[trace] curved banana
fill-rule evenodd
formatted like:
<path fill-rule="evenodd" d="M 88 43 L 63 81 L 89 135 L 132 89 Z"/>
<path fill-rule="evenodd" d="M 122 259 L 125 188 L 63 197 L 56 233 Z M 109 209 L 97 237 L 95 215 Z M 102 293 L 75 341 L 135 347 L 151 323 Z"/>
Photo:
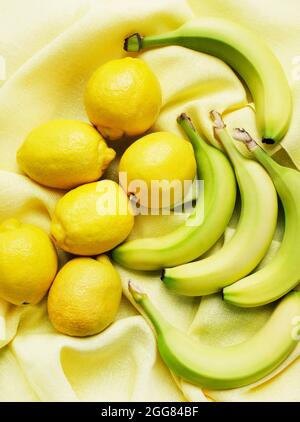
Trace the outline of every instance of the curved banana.
<path fill-rule="evenodd" d="M 235 138 L 243 141 L 248 147 L 255 157 L 268 171 L 272 179 L 282 203 L 284 209 L 285 219 L 285 227 L 284 236 L 280 247 L 277 253 L 274 257 L 265 267 L 229 286 L 223 290 L 224 298 L 226 301 L 238 306 L 245 307 L 252 307 L 266 304 L 276 300 L 294 288 L 300 281 L 300 172 L 280 165 L 273 160 L 262 148 L 258 146 L 248 133 L 237 128 Z M 270 218 L 266 212 L 265 219 Z"/>
<path fill-rule="evenodd" d="M 112 256 L 115 261 L 128 268 L 139 270 L 156 270 L 181 264 L 193 260 L 204 253 L 213 246 L 223 233 L 232 215 L 234 209 L 236 196 L 236 184 L 234 174 L 228 159 L 222 152 L 206 143 L 196 132 L 188 117 L 183 114 L 177 119 L 193 145 L 197 166 L 199 180 L 204 180 L 204 219 L 202 215 L 203 198 L 198 200 L 193 212 L 184 224 L 169 234 L 160 237 L 139 239 L 127 242 L 118 247 L 112 252 Z"/>
<path fill-rule="evenodd" d="M 298 339 L 297 327 L 294 326 L 295 318 L 300 315 L 300 292 L 292 292 L 281 301 L 265 325 L 251 338 L 241 343 L 232 346 L 222 347 L 215 347 L 201 342 L 201 339 L 195 339 L 171 325 L 149 299 L 147 295 L 129 283 L 129 290 L 134 299 L 140 306 L 152 323 L 157 334 L 158 347 L 161 357 L 169 368 L 178 376 L 201 387 L 213 389 L 228 389 L 241 387 L 257 381 L 270 373 L 284 361 L 297 345 Z"/>
<path fill-rule="evenodd" d="M 255 268 L 265 255 L 271 243 L 276 227 L 278 206 L 276 191 L 270 177 L 261 165 L 243 156 L 236 148 L 226 129 L 221 117 L 217 112 L 211 112 L 215 122 L 214 131 L 216 137 L 221 142 L 233 164 L 241 195 L 241 214 L 235 234 L 220 250 L 205 259 L 165 270 L 163 274 L 162 279 L 167 288 L 179 294 L 191 296 L 199 296 L 211 294 L 236 281 L 248 274 Z M 268 219 L 264 218 L 267 214 Z"/>
<path fill-rule="evenodd" d="M 135 52 L 145 48 L 172 45 L 176 45 L 185 47 L 215 56 L 223 60 L 237 72 L 247 84 L 254 100 L 256 106 L 258 126 L 264 142 L 269 144 L 280 141 L 286 133 L 288 128 L 292 111 L 292 99 L 290 89 L 284 72 L 278 60 L 263 40 L 250 31 L 236 23 L 222 19 L 207 18 L 197 19 L 190 21 L 174 31 L 159 35 L 143 37 L 139 34 L 134 34 L 125 40 L 124 50 Z"/>

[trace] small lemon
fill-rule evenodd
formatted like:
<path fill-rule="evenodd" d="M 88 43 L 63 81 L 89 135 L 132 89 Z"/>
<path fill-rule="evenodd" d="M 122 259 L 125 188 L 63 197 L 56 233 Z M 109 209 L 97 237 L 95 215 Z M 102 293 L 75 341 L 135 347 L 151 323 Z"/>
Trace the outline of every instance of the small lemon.
<path fill-rule="evenodd" d="M 134 219 L 130 204 L 126 195 L 120 186 L 116 183 L 110 180 L 103 180 L 98 182 L 83 185 L 70 191 L 58 201 L 54 214 L 51 226 L 52 236 L 60 247 L 66 251 L 79 255 L 97 255 L 113 248 L 124 240 L 129 234 L 133 227 Z"/>
<path fill-rule="evenodd" d="M 196 163 L 192 146 L 187 140 L 168 132 L 157 132 L 144 136 L 130 145 L 122 156 L 119 167 L 120 177 L 120 182 L 125 190 L 129 193 L 136 195 L 141 205 L 147 207 L 158 208 L 164 206 L 171 206 L 182 199 L 185 192 L 195 177 L 196 171 Z M 127 185 L 125 187 L 121 177 L 125 171 L 126 176 L 125 180 Z M 139 180 L 145 182 L 146 192 L 140 185 Z M 154 190 L 157 185 L 157 191 Z"/>
<path fill-rule="evenodd" d="M 119 307 L 122 291 L 120 278 L 117 272 L 107 257 L 103 254 L 95 260 L 91 258 L 76 258 L 68 262 L 58 273 L 51 287 L 48 298 L 48 310 L 49 318 L 55 328 L 62 333 L 72 336 L 86 336 L 95 334 L 100 332 L 113 322 Z"/>
<path fill-rule="evenodd" d="M 115 156 L 114 149 L 108 148 L 104 140 L 94 127 L 87 123 L 74 120 L 54 120 L 43 124 L 31 131 L 20 148 L 17 154 L 17 160 L 22 170 L 31 178 L 39 183 L 49 187 L 65 189 L 69 189 L 82 184 L 98 180 Z"/>
<path fill-rule="evenodd" d="M 161 91 L 159 83 L 156 77 L 146 63 L 139 59 L 129 57 L 110 61 L 99 67 L 89 80 L 85 94 L 85 105 L 88 116 L 90 120 L 97 128 L 104 137 L 113 140 L 118 139 L 125 135 L 130 136 L 135 136 L 143 133 L 151 127 L 157 118 L 161 105 Z"/>
<path fill-rule="evenodd" d="M 54 247 L 50 239 L 46 233 L 39 228 L 29 224 L 23 224 L 15 219 L 8 219 L 1 223 L 0 228 L 0 297 L 16 305 L 26 303 L 35 304 L 39 302 L 47 292 L 57 272 L 57 255 Z"/>

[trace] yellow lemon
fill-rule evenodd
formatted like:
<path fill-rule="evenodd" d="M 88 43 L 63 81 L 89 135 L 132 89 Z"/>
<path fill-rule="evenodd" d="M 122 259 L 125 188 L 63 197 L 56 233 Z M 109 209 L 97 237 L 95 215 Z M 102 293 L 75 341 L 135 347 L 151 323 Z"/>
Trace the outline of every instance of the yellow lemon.
<path fill-rule="evenodd" d="M 95 334 L 100 332 L 113 322 L 119 307 L 122 291 L 120 278 L 117 272 L 107 257 L 103 254 L 95 260 L 91 258 L 76 258 L 68 262 L 58 273 L 51 287 L 48 298 L 48 310 L 49 318 L 55 328 L 62 333 L 72 336 L 86 336 Z"/>
<path fill-rule="evenodd" d="M 159 83 L 156 77 L 146 63 L 139 59 L 129 57 L 110 61 L 99 67 L 89 80 L 85 94 L 85 105 L 88 116 L 90 120 L 105 137 L 111 140 L 119 139 L 125 135 L 130 136 L 135 136 L 143 133 L 151 127 L 157 118 L 161 105 L 161 91 Z"/>
<path fill-rule="evenodd" d="M 196 174 L 196 163 L 192 146 L 187 140 L 168 132 L 156 132 L 143 137 L 131 144 L 122 156 L 119 167 L 120 177 L 120 182 L 126 192 L 135 194 L 140 204 L 146 207 L 158 208 L 164 206 L 171 206 L 175 203 L 181 200 L 188 189 Z M 142 185 L 140 181 L 144 182 Z"/>
<path fill-rule="evenodd" d="M 82 184 L 98 180 L 115 156 L 114 149 L 108 148 L 104 140 L 94 127 L 87 123 L 74 120 L 54 120 L 43 124 L 31 131 L 20 148 L 17 154 L 17 160 L 22 170 L 31 178 L 41 184 L 49 187 L 65 189 L 69 189 Z"/>
<path fill-rule="evenodd" d="M 0 226 L 0 297 L 14 304 L 19 305 L 25 303 L 35 304 L 39 302 L 47 292 L 57 272 L 57 255 L 54 247 L 49 237 L 44 231 L 39 228 L 29 224 L 23 224 L 15 219 L 7 219 Z"/>
<path fill-rule="evenodd" d="M 83 185 L 70 191 L 59 200 L 56 207 L 51 226 L 51 232 L 54 239 L 61 248 L 71 253 L 84 256 L 95 255 L 108 251 L 126 239 L 133 227 L 134 219 L 128 198 L 120 186 L 116 183 L 110 180 L 104 180 L 97 182 Z"/>

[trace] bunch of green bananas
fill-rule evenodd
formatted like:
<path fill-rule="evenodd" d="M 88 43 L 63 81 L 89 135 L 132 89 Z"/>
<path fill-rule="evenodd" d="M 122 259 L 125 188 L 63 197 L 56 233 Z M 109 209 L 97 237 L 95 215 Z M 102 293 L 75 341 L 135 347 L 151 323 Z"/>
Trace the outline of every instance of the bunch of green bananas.
<path fill-rule="evenodd" d="M 162 280 L 167 288 L 180 295 L 193 296 L 203 296 L 223 290 L 223 300 L 240 307 L 253 307 L 263 305 L 282 298 L 266 325 L 248 341 L 232 347 L 220 348 L 209 347 L 179 331 L 168 323 L 143 292 L 130 285 L 132 296 L 152 322 L 157 333 L 159 350 L 166 364 L 178 375 L 191 382 L 203 387 L 219 389 L 239 387 L 256 381 L 271 372 L 288 356 L 297 344 L 298 337 L 292 335 L 293 321 L 300 316 L 300 292 L 292 291 L 300 281 L 300 173 L 296 170 L 279 165 L 242 129 L 236 129 L 234 137 L 245 144 L 256 160 L 248 159 L 237 150 L 220 114 L 214 111 L 210 114 L 214 122 L 214 135 L 222 146 L 225 154 L 205 142 L 196 131 L 188 117 L 184 114 L 178 117 L 178 122 L 193 145 L 197 164 L 199 178 L 204 180 L 205 217 L 201 223 L 191 225 L 185 224 L 169 234 L 158 238 L 138 239 L 124 243 L 113 251 L 113 258 L 122 265 L 137 270 L 162 270 Z M 125 40 L 125 50 L 138 51 L 143 48 L 170 45 L 179 45 L 217 56 L 227 62 L 246 81 L 255 102 L 257 119 L 263 142 L 271 144 L 280 140 L 288 130 L 292 108 L 291 95 L 285 75 L 275 56 L 256 36 L 238 25 L 224 20 L 211 18 L 191 22 L 174 31 L 162 35 L 145 37 L 135 34 Z M 236 181 L 241 195 L 241 209 L 238 224 L 234 235 L 220 250 L 206 258 L 198 259 L 214 245 L 224 232 L 234 210 L 236 199 Z M 276 227 L 278 210 L 277 193 L 286 216 L 283 240 L 275 256 L 262 269 L 254 270 L 264 257 L 272 241 Z M 198 197 L 198 205 L 189 218 L 194 219 L 201 204 Z"/>

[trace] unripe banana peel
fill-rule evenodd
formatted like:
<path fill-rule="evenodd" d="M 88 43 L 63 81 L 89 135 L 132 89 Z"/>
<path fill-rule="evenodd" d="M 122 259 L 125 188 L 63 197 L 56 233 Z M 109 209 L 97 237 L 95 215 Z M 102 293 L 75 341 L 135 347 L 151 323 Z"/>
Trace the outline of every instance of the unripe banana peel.
<path fill-rule="evenodd" d="M 257 123 L 264 143 L 272 144 L 281 140 L 287 132 L 292 112 L 292 100 L 291 93 L 287 79 L 280 63 L 269 47 L 255 34 L 239 24 L 224 19 L 204 17 L 206 18 L 192 20 L 175 30 L 164 34 L 143 37 L 136 33 L 126 39 L 124 46 L 126 51 L 136 52 L 142 49 L 173 45 L 181 46 L 212 55 L 221 59 L 240 75 L 247 85 L 253 97 L 256 109 Z"/>
<path fill-rule="evenodd" d="M 213 110 L 214 130 L 215 136 L 221 143 L 232 163 L 236 176 L 241 196 L 241 209 L 239 221 L 233 237 L 219 250 L 210 256 L 200 260 L 175 267 L 165 269 L 162 279 L 167 288 L 179 294 L 189 296 L 200 296 L 214 293 L 231 284 L 250 273 L 264 257 L 271 243 L 276 228 L 278 207 L 276 191 L 270 177 L 264 168 L 258 163 L 243 156 L 237 149 L 232 138 L 228 132 L 220 114 Z"/>
<path fill-rule="evenodd" d="M 227 287 L 223 290 L 224 299 L 228 302 L 237 306 L 246 307 L 253 307 L 263 305 L 274 301 L 281 297 L 297 286 L 300 281 L 300 172 L 294 169 L 288 168 L 278 164 L 265 152 L 245 130 L 236 128 L 234 137 L 244 143 L 252 153 L 255 158 L 265 167 L 273 181 L 284 209 L 285 221 L 284 235 L 279 249 L 272 260 L 264 267 L 231 285 Z M 269 216 L 265 212 L 265 220 L 267 225 Z"/>
<path fill-rule="evenodd" d="M 165 363 L 175 374 L 183 379 L 203 388 L 216 389 L 229 389 L 241 387 L 255 382 L 268 375 L 285 360 L 297 345 L 299 336 L 295 336 L 293 323 L 300 314 L 300 292 L 293 291 L 283 298 L 276 307 L 271 316 L 264 326 L 248 340 L 235 345 L 224 347 L 211 346 L 198 339 L 192 337 L 171 325 L 154 305 L 145 293 L 137 289 L 130 281 L 129 290 L 133 298 L 151 322 L 157 335 L 158 348 L 161 356 Z"/>

